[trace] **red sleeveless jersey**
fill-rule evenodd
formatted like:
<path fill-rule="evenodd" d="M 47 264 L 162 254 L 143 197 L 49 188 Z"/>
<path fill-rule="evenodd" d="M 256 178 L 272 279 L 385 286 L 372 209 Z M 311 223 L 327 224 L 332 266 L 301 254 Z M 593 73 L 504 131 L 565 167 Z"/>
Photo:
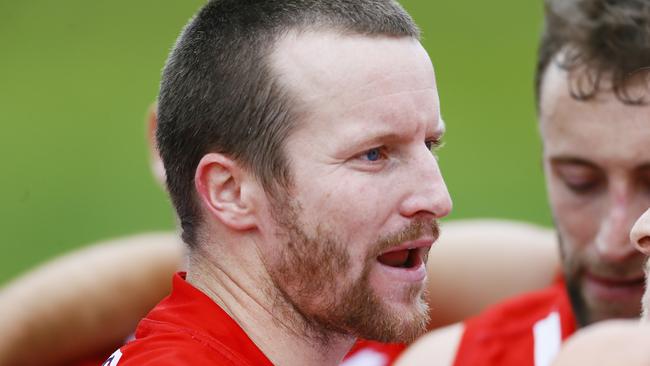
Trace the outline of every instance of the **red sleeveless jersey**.
<path fill-rule="evenodd" d="M 272 366 L 272 364 L 232 318 L 207 296 L 186 282 L 180 273 L 173 277 L 173 289 L 171 294 L 157 305 L 138 325 L 134 340 L 128 343 L 112 354 L 102 365 L 107 366 L 143 366 L 154 365 L 158 366 L 207 365 L 250 366 Z"/>
<path fill-rule="evenodd" d="M 158 304 L 139 324 L 135 333 L 135 339 L 124 345 L 105 360 L 102 366 L 128 366 L 217 365 L 240 366 L 272 366 L 270 361 L 245 333 L 233 319 L 208 297 L 185 281 L 182 274 L 176 274 L 173 279 L 172 293 Z M 385 344 L 367 341 L 358 341 L 343 362 L 341 366 L 384 366 L 393 362 L 406 346 L 399 344 Z M 86 366 L 92 364 L 90 360 L 77 364 Z"/>
<path fill-rule="evenodd" d="M 463 335 L 457 350 L 454 366 L 549 366 L 558 352 L 562 342 L 576 331 L 576 322 L 564 283 L 560 278 L 553 286 L 543 290 L 522 295 L 494 306 L 481 314 L 466 321 Z"/>

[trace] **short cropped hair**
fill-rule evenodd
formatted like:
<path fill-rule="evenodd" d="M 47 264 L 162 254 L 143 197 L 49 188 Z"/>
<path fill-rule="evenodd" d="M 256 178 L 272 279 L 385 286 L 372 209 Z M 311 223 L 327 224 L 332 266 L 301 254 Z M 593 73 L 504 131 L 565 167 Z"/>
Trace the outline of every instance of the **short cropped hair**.
<path fill-rule="evenodd" d="M 646 72 L 650 64 L 650 1 L 646 0 L 545 0 L 545 24 L 539 48 L 535 82 L 537 104 L 539 109 L 541 86 L 544 74 L 550 64 L 555 62 L 570 73 L 570 90 L 572 97 L 581 100 L 589 100 L 601 91 L 603 78 L 608 78 L 613 92 L 619 100 L 627 104 L 645 104 L 644 98 L 631 95 L 628 86 L 633 76 L 640 72 Z M 556 58 L 562 52 L 562 58 Z"/>
<path fill-rule="evenodd" d="M 163 72 L 158 101 L 158 115 L 157 142 L 166 171 L 168 191 L 179 216 L 184 240 L 191 247 L 196 245 L 201 216 L 194 186 L 195 170 L 201 158 L 207 153 L 216 152 L 227 155 L 252 172 L 270 196 L 279 189 L 289 187 L 291 182 L 288 161 L 283 152 L 283 144 L 295 126 L 297 119 L 291 92 L 278 81 L 270 66 L 269 56 L 280 38 L 293 30 L 324 30 L 373 37 L 379 36 L 419 38 L 419 30 L 411 18 L 398 3 L 392 0 L 213 0 L 203 6 L 182 32 L 169 56 Z"/>

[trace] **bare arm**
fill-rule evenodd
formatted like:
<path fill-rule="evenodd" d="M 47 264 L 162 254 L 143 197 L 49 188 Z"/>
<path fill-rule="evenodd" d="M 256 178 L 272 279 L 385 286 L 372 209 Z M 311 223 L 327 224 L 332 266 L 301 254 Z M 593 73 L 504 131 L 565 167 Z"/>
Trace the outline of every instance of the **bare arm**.
<path fill-rule="evenodd" d="M 180 265 L 183 259 L 183 247 L 174 232 L 142 235 L 107 241 L 58 258 L 32 271 L 10 283 L 0 291 L 0 365 L 34 365 L 63 364 L 119 344 L 133 331 L 140 318 L 169 291 L 171 275 Z"/>
<path fill-rule="evenodd" d="M 552 230 L 524 223 L 500 220 L 467 220 L 447 223 L 443 226 L 440 240 L 430 252 L 428 266 L 429 277 L 428 296 L 432 319 L 429 329 L 435 329 L 418 340 L 397 360 L 396 365 L 413 366 L 434 364 L 439 366 L 452 365 L 464 330 L 462 320 L 477 314 L 487 307 L 515 294 L 549 286 L 559 269 L 559 260 L 555 235 Z"/>
<path fill-rule="evenodd" d="M 430 305 L 432 318 L 429 328 L 433 329 L 463 320 L 506 298 L 522 292 L 539 289 L 549 285 L 559 270 L 559 258 L 557 241 L 553 230 L 526 223 L 502 220 L 461 220 L 442 224 L 440 239 L 430 251 L 428 265 L 428 296 L 427 300 Z"/>
<path fill-rule="evenodd" d="M 650 325 L 641 324 L 637 321 L 625 320 L 610 320 L 587 327 L 579 331 L 566 342 L 552 366 L 568 366 L 579 365 L 602 366 L 617 366 L 621 365 L 632 366 L 650 366 L 650 329 Z"/>

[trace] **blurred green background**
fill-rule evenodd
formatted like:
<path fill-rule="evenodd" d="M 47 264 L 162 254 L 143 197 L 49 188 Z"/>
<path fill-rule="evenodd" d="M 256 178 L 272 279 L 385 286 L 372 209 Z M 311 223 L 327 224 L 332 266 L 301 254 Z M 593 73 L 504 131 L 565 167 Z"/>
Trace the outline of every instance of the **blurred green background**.
<path fill-rule="evenodd" d="M 1 229 L 0 284 L 32 266 L 54 256 L 95 241 L 145 231 L 173 229 L 175 223 L 166 196 L 150 175 L 144 119 L 148 105 L 156 98 L 160 72 L 167 54 L 179 31 L 204 0 L 162 1 L 147 0 L 131 1 L 32 0 L 0 2 L 0 164 L 0 217 Z M 402 2 L 423 29 L 424 43 L 436 67 L 444 119 L 447 123 L 446 145 L 440 153 L 442 169 L 455 202 L 452 218 L 495 217 L 518 219 L 550 225 L 550 217 L 545 199 L 532 87 L 537 40 L 542 22 L 542 3 L 513 0 L 481 2 L 409 0 Z"/>

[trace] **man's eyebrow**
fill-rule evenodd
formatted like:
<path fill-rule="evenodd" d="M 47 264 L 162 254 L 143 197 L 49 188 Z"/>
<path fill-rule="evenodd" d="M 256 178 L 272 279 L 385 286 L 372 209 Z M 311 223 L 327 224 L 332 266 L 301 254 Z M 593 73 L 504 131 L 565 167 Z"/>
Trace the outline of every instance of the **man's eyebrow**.
<path fill-rule="evenodd" d="M 396 141 L 404 138 L 402 134 L 386 131 L 372 131 L 364 135 L 350 136 L 346 137 L 347 142 L 346 147 L 350 149 L 356 149 L 360 147 L 370 147 L 373 145 L 380 145 L 385 143 L 388 141 Z"/>
<path fill-rule="evenodd" d="M 593 168 L 596 169 L 600 168 L 597 165 L 590 161 L 580 158 L 568 156 L 557 156 L 550 159 L 551 163 L 555 165 L 579 165 Z"/>

